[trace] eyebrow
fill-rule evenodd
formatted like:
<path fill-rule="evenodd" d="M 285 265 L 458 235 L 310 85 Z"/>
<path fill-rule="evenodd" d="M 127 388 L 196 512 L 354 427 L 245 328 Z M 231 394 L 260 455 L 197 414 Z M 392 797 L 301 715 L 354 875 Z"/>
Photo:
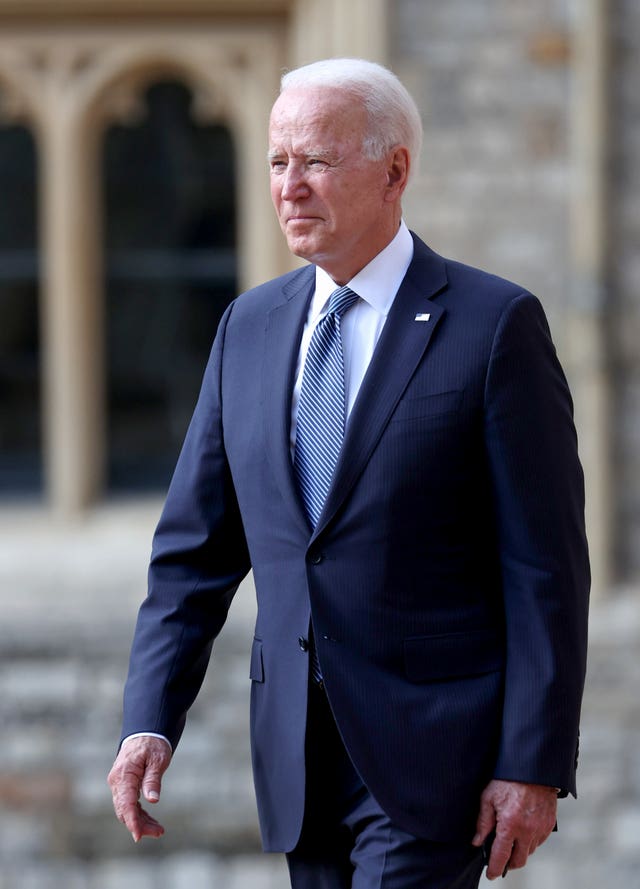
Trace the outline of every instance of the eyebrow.
<path fill-rule="evenodd" d="M 319 149 L 315 150 L 308 150 L 298 156 L 305 158 L 319 158 L 324 160 L 336 162 L 340 160 L 340 156 L 330 149 Z M 267 159 L 271 160 L 287 156 L 287 152 L 270 149 L 267 153 Z"/>

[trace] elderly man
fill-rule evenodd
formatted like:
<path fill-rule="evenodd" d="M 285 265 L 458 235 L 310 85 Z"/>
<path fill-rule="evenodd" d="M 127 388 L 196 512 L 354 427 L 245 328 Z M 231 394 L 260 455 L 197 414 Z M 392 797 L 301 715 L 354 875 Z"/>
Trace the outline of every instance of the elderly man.
<path fill-rule="evenodd" d="M 294 889 L 466 889 L 477 886 L 484 862 L 490 879 L 522 866 L 555 826 L 558 794 L 575 793 L 579 713 L 585 666 L 588 565 L 583 523 L 583 479 L 577 455 L 570 397 L 539 302 L 519 286 L 436 255 L 402 222 L 401 199 L 421 144 L 421 124 L 414 102 L 394 75 L 374 63 L 331 59 L 287 73 L 271 114 L 269 159 L 273 202 L 290 250 L 311 264 L 239 296 L 221 321 L 197 405 L 154 540 L 148 595 L 140 610 L 125 696 L 124 742 L 110 776 L 116 812 L 137 840 L 164 830 L 138 803 L 140 793 L 153 804 L 236 588 L 252 567 L 259 609 L 250 663 L 253 768 L 264 848 L 286 853 Z"/>

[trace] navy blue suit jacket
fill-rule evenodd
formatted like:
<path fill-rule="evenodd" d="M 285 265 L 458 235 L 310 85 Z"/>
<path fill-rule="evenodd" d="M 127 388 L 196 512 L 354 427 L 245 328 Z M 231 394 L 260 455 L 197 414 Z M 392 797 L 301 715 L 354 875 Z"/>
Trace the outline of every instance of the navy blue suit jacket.
<path fill-rule="evenodd" d="M 250 665 L 253 764 L 263 842 L 268 850 L 290 850 L 298 839 L 304 808 L 304 747 L 308 658 L 297 640 L 308 636 L 311 617 L 328 696 L 345 743 L 360 774 L 381 806 L 405 830 L 437 841 L 472 837 L 481 789 L 493 777 L 554 785 L 575 794 L 579 710 L 584 680 L 589 573 L 583 522 L 583 480 L 577 454 L 570 395 L 538 299 L 507 281 L 441 258 L 415 237 L 415 256 L 397 295 L 351 415 L 333 485 L 317 528 L 311 534 L 294 483 L 289 444 L 291 397 L 300 338 L 314 284 L 311 266 L 252 289 L 232 303 L 220 324 L 197 405 L 154 540 L 148 595 L 139 614 L 125 696 L 124 735 L 143 730 L 164 733 L 176 746 L 237 584 L 253 568 L 259 608 Z"/>

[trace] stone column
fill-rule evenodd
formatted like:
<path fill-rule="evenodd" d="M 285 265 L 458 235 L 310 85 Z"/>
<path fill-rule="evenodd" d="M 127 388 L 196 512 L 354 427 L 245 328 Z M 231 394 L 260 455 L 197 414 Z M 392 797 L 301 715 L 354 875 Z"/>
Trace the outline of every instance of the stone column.
<path fill-rule="evenodd" d="M 581 454 L 585 470 L 587 491 L 587 529 L 591 553 L 594 596 L 604 595 L 612 583 L 612 543 L 611 386 L 608 361 L 606 269 L 607 236 L 606 177 L 605 171 L 607 122 L 606 117 L 607 21 L 605 0 L 585 0 L 576 6 L 577 13 L 574 53 L 571 133 L 574 182 L 571 221 L 572 247 L 574 274 L 567 319 L 568 370 L 574 395 Z"/>
<path fill-rule="evenodd" d="M 77 512 L 97 498 L 103 487 L 104 471 L 105 412 L 104 407 L 103 308 L 99 280 L 99 227 L 97 146 L 89 131 L 83 126 L 73 100 L 74 93 L 63 70 L 50 72 L 43 84 L 48 95 L 43 103 L 39 129 L 41 161 L 41 242 L 43 261 L 43 319 L 46 468 L 50 501 L 56 511 L 67 515 Z"/>
<path fill-rule="evenodd" d="M 255 47 L 251 57 L 251 66 L 237 71 L 238 82 L 229 85 L 229 94 L 237 92 L 243 97 L 240 103 L 230 103 L 229 114 L 233 127 L 237 166 L 239 287 L 241 291 L 287 271 L 293 264 L 271 203 L 267 157 L 269 116 L 271 107 L 279 92 L 279 75 L 284 66 L 284 47 L 279 34 L 274 32 Z"/>
<path fill-rule="evenodd" d="M 361 57 L 384 63 L 386 58 L 387 34 L 387 0 L 327 0 L 323 4 L 312 0 L 297 0 L 292 10 L 290 55 L 292 66 L 302 65 L 322 58 L 346 56 Z"/>
<path fill-rule="evenodd" d="M 385 64 L 386 58 L 387 36 L 387 0 L 351 0 L 347 3 L 342 0 L 333 0 L 334 13 L 331 37 L 332 43 L 331 54 L 335 56 L 349 56 L 362 57 Z"/>
<path fill-rule="evenodd" d="M 95 146 L 86 137 L 80 122 L 73 80 L 79 58 L 72 45 L 54 47 L 7 32 L 3 34 L 3 62 L 15 83 L 9 98 L 9 111 L 32 127 L 36 137 L 39 163 L 39 236 L 41 259 L 42 399 L 44 418 L 44 459 L 48 498 L 57 512 L 70 515 L 89 503 L 101 488 L 103 472 L 103 374 L 101 302 L 98 296 L 97 235 L 97 179 Z"/>

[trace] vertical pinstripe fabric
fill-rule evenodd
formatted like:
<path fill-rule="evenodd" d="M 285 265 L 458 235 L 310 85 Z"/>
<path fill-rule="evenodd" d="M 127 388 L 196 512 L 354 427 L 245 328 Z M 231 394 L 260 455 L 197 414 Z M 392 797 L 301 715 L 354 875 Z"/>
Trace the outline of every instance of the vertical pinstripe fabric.
<path fill-rule="evenodd" d="M 347 287 L 341 287 L 331 294 L 327 313 L 316 326 L 310 341 L 304 368 L 298 408 L 294 462 L 294 471 L 306 512 L 312 527 L 316 525 L 329 489 L 344 435 L 345 419 L 345 389 L 343 355 L 340 328 L 340 318 L 360 297 Z"/>

